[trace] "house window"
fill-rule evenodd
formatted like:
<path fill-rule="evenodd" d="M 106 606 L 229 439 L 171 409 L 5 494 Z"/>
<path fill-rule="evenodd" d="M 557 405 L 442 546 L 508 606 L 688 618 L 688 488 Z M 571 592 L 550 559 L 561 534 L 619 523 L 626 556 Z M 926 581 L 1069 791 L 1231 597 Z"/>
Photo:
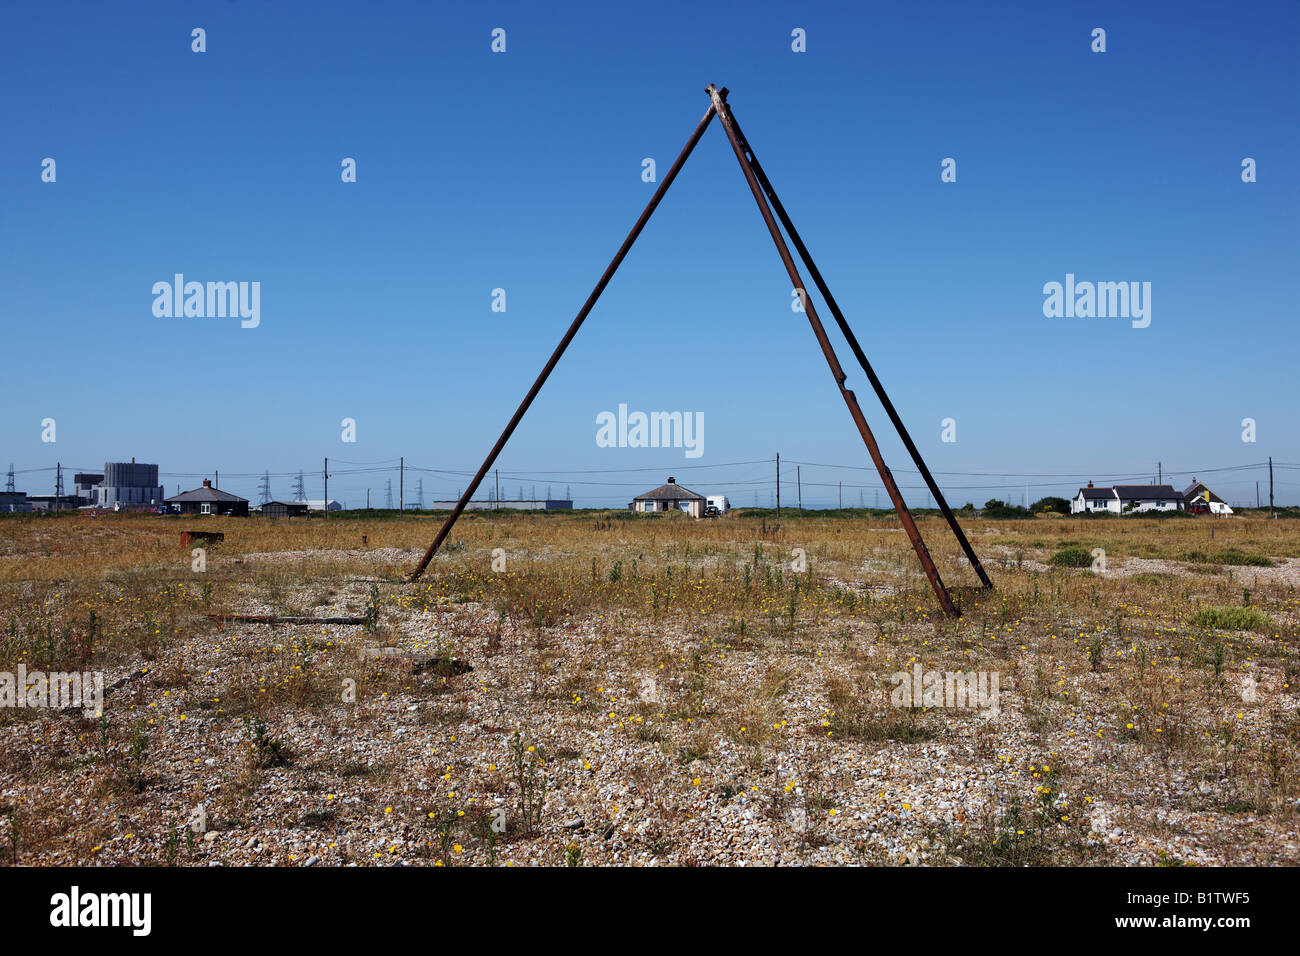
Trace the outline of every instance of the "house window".
<path fill-rule="evenodd" d="M 211 514 L 211 505 L 208 503 L 203 503 L 201 506 L 201 514 Z"/>

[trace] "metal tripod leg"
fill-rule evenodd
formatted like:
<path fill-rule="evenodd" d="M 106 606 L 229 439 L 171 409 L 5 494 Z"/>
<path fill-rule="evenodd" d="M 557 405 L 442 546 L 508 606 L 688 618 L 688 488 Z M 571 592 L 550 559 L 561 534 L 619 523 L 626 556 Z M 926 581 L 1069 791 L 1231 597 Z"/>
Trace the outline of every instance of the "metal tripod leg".
<path fill-rule="evenodd" d="M 845 376 L 811 300 L 804 294 L 805 313 L 831 370 L 837 385 L 891 499 L 925 573 L 944 612 L 951 617 L 961 616 L 941 579 L 930 554 L 887 466 L 853 392 L 844 387 Z M 802 290 L 804 285 L 766 200 L 734 125 L 726 99 L 727 91 L 711 84 L 705 89 L 709 94 L 774 243 L 795 289 Z"/>
<path fill-rule="evenodd" d="M 612 260 L 499 438 L 410 577 L 413 582 L 420 577 L 499 455 L 508 440 L 623 260 L 710 123 L 716 111 L 711 105 L 659 186 L 653 196 Z"/>
<path fill-rule="evenodd" d="M 993 584 L 920 454 L 883 386 L 866 357 L 858 341 L 760 164 L 728 105 L 729 118 L 749 164 L 772 207 L 850 346 L 904 444 L 972 566 L 986 589 L 993 589 Z"/>

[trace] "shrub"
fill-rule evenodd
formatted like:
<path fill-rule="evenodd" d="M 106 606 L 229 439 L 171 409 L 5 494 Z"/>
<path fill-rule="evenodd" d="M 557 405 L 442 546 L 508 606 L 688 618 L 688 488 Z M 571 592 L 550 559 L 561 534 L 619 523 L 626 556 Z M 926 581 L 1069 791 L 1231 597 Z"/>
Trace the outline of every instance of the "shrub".
<path fill-rule="evenodd" d="M 248 746 L 248 757 L 250 766 L 255 769 L 262 769 L 275 766 L 283 766 L 289 763 L 291 756 L 284 741 L 269 735 L 266 722 L 260 718 L 254 717 L 245 721 L 250 740 Z"/>
<path fill-rule="evenodd" d="M 1226 630 L 1255 630 L 1268 627 L 1270 622 L 1266 615 L 1256 607 L 1202 607 L 1192 616 L 1190 623 L 1195 626 Z"/>
<path fill-rule="evenodd" d="M 1273 560 L 1263 555 L 1245 551 L 1235 548 L 1228 548 L 1213 552 L 1208 552 L 1197 549 L 1185 550 L 1182 554 L 1183 560 L 1192 563 L 1222 565 L 1265 567 L 1273 567 Z"/>
<path fill-rule="evenodd" d="M 363 625 L 366 631 L 372 633 L 377 629 L 380 613 L 380 599 L 377 585 L 371 583 L 369 591 L 369 598 L 363 614 Z"/>
<path fill-rule="evenodd" d="M 532 834 L 540 821 L 549 782 L 544 774 L 537 771 L 545 765 L 545 756 L 540 747 L 533 745 L 525 747 L 521 734 L 517 731 L 514 735 L 511 746 L 514 775 L 518 791 L 518 808 L 521 827 L 524 834 Z"/>
<path fill-rule="evenodd" d="M 1049 564 L 1062 567 L 1090 567 L 1093 559 L 1090 551 L 1084 548 L 1076 547 L 1066 547 L 1057 551 L 1049 560 Z"/>
<path fill-rule="evenodd" d="M 982 513 L 982 517 L 992 519 L 1032 518 L 1034 516 L 1032 512 L 1021 506 L 1012 506 L 998 499 L 989 499 L 985 504 Z"/>

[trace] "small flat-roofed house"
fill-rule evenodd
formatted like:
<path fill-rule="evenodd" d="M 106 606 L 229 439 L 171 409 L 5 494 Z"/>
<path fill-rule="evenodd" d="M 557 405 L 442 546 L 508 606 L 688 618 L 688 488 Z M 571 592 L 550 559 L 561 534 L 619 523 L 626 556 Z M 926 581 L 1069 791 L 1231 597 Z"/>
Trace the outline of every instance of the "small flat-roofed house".
<path fill-rule="evenodd" d="M 282 517 L 308 516 L 308 503 L 304 501 L 294 502 L 271 501 L 261 505 L 261 514 L 265 517 L 277 518 Z"/>

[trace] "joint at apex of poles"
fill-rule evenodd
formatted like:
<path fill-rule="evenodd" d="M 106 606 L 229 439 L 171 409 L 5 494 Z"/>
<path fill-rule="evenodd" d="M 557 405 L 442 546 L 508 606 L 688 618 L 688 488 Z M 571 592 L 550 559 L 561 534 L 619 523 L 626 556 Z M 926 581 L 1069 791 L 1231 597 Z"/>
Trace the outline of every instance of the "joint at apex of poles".
<path fill-rule="evenodd" d="M 724 102 L 726 101 L 729 94 L 728 88 L 724 87 L 719 88 L 714 84 L 710 83 L 705 87 L 705 92 L 711 96 L 716 92 L 719 98 Z"/>

